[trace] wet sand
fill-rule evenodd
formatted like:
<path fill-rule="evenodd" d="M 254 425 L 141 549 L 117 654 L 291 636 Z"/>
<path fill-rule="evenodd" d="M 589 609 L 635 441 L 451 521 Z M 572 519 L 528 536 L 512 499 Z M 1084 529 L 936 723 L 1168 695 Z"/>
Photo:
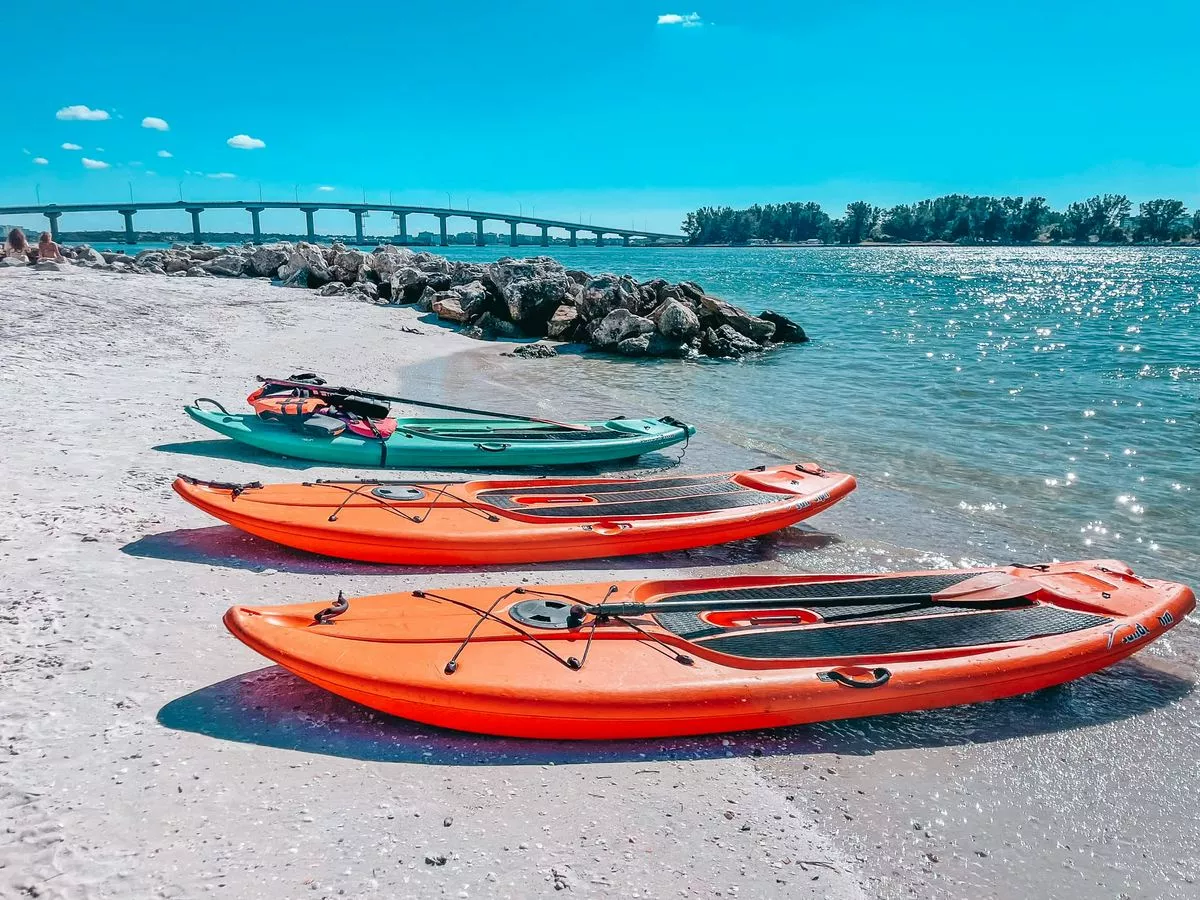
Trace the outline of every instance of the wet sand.
<path fill-rule="evenodd" d="M 0 429 L 7 439 L 1 559 L 8 577 L 0 593 L 0 651 L 6 691 L 0 698 L 0 896 L 98 897 L 287 896 L 538 896 L 561 887 L 589 896 L 947 896 L 1193 896 L 1200 863 L 1197 784 L 1192 741 L 1200 711 L 1191 692 L 1200 640 L 1191 621 L 1113 672 L 1029 697 L 976 707 L 719 738 L 584 745 L 497 740 L 439 731 L 373 714 L 271 667 L 224 632 L 218 617 L 233 602 L 291 601 L 423 586 L 602 579 L 618 567 L 624 576 L 762 569 L 881 570 L 1025 559 L 1055 551 L 1014 534 L 981 533 L 917 507 L 902 491 L 866 475 L 852 498 L 802 528 L 728 547 L 518 571 L 395 570 L 305 557 L 217 525 L 170 493 L 174 472 L 231 480 L 325 478 L 340 470 L 270 458 L 201 432 L 179 409 L 197 394 L 240 405 L 254 375 L 322 367 L 345 380 L 435 398 L 563 417 L 586 405 L 590 413 L 673 414 L 705 425 L 702 399 L 645 394 L 635 409 L 598 359 L 518 360 L 418 319 L 417 314 L 242 281 L 123 276 L 76 270 L 66 273 L 0 272 L 0 332 L 5 349 Z M 712 430 L 694 439 L 680 465 L 690 472 L 773 460 L 769 444 Z M 674 448 L 641 460 L 640 472 L 677 463 Z"/>
<path fill-rule="evenodd" d="M 176 471 L 227 480 L 312 478 L 350 473 L 267 457 L 204 433 L 182 414 L 181 404 L 202 395 L 240 406 L 254 376 L 327 366 L 369 385 L 438 397 L 439 384 L 397 380 L 407 367 L 501 351 L 417 321 L 417 314 L 241 280 L 134 277 L 75 269 L 61 274 L 0 271 L 0 334 L 4 348 L 0 432 L 6 441 L 0 557 L 6 577 L 0 591 L 0 897 L 131 897 L 542 896 L 564 888 L 580 896 L 863 897 L 855 867 L 755 769 L 741 739 L 634 743 L 599 747 L 492 740 L 437 731 L 370 713 L 270 666 L 223 631 L 219 615 L 234 602 L 298 601 L 416 587 L 605 578 L 604 564 L 514 572 L 412 571 L 315 560 L 239 534 L 180 502 L 168 487 Z M 630 577 L 656 570 L 659 560 L 623 561 Z M 708 561 L 674 560 L 683 573 Z"/>

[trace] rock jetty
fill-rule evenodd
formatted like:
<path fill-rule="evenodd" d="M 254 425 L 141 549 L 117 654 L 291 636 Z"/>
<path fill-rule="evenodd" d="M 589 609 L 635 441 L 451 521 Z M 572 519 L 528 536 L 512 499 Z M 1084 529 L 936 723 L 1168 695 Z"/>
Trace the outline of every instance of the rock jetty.
<path fill-rule="evenodd" d="M 62 250 L 72 264 L 119 271 L 185 277 L 266 278 L 287 287 L 315 290 L 323 296 L 341 295 L 371 303 L 412 305 L 481 339 L 543 338 L 551 341 L 584 343 L 598 350 L 630 357 L 690 357 L 735 358 L 808 339 L 801 325 L 769 309 L 757 315 L 710 294 L 694 282 L 671 283 L 661 278 L 642 283 L 626 275 L 598 274 L 567 268 L 551 257 L 506 258 L 490 263 L 453 261 L 434 254 L 386 245 L 367 252 L 335 243 L 330 248 L 308 243 L 280 243 L 223 247 L 176 244 L 169 249 L 140 251 L 136 256 L 98 251 L 86 245 Z"/>

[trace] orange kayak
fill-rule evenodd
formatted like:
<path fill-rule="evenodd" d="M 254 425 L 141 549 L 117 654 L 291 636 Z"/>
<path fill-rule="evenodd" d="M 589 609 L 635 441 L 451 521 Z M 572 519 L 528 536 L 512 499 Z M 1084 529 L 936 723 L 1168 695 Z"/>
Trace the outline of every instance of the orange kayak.
<path fill-rule="evenodd" d="M 912 572 L 899 574 L 753 576 L 506 588 L 488 587 L 422 591 L 275 607 L 232 607 L 223 618 L 228 629 L 249 647 L 320 687 L 383 712 L 446 728 L 496 735 L 554 739 L 642 738 L 734 731 L 974 703 L 1037 690 L 1087 675 L 1138 651 L 1184 618 L 1196 606 L 1193 592 L 1183 585 L 1137 578 L 1123 562 L 1100 560 L 1030 567 Z"/>
<path fill-rule="evenodd" d="M 375 481 L 318 481 L 292 484 L 240 485 L 208 482 L 180 475 L 173 484 L 175 491 L 198 508 L 242 530 L 291 547 L 344 559 L 397 564 L 490 564 L 582 559 L 693 548 L 747 538 L 781 529 L 824 510 L 854 490 L 855 478 L 810 464 L 781 466 L 728 473 L 639 479 L 558 478 L 453 482 Z"/>

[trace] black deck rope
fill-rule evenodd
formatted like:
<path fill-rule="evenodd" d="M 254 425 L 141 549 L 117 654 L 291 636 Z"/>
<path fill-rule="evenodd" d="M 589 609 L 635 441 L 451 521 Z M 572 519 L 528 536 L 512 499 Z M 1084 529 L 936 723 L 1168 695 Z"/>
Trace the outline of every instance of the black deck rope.
<path fill-rule="evenodd" d="M 335 488 L 346 492 L 346 496 L 331 515 L 327 521 L 337 521 L 337 516 L 350 501 L 356 497 L 371 500 L 385 510 L 414 524 L 420 524 L 428 519 L 440 499 L 447 498 L 462 504 L 464 509 L 493 523 L 499 522 L 500 518 L 468 500 L 450 492 L 450 486 L 461 482 L 448 482 L 441 485 L 433 498 L 425 503 L 411 504 L 416 508 L 425 510 L 425 515 L 410 515 L 397 506 L 371 492 L 362 493 L 365 488 L 384 484 L 405 484 L 427 486 L 420 482 L 380 482 L 365 480 L 348 483 L 356 485 L 352 490 L 347 484 L 326 480 L 319 480 L 315 482 L 304 482 L 302 486 L 309 487 L 318 486 Z"/>
<path fill-rule="evenodd" d="M 331 620 L 345 613 L 349 608 L 349 602 L 342 591 L 339 591 L 337 598 L 331 605 L 321 610 L 314 615 L 314 624 L 319 625 L 324 625 L 329 624 Z"/>
<path fill-rule="evenodd" d="M 178 478 L 192 485 L 205 486 L 220 489 L 230 490 L 232 494 L 231 499 L 235 499 L 247 490 L 263 489 L 263 483 L 258 481 L 245 483 L 210 481 L 189 476 L 183 473 L 177 473 Z"/>
<path fill-rule="evenodd" d="M 656 636 L 646 631 L 630 620 L 621 616 L 614 615 L 606 618 L 610 618 L 630 628 L 654 642 L 652 648 L 686 666 L 694 665 L 694 658 L 688 655 L 681 653 L 669 644 Z"/>
<path fill-rule="evenodd" d="M 574 668 L 567 659 L 558 655 L 541 640 L 522 626 L 496 615 L 491 610 L 503 599 L 515 593 L 524 593 L 525 589 L 517 588 L 506 593 L 495 602 L 488 611 L 459 600 L 423 590 L 414 590 L 411 594 L 415 597 L 447 602 L 473 612 L 485 619 L 490 619 L 516 632 L 531 642 L 534 647 L 569 669 Z M 451 669 L 448 662 L 446 671 L 448 675 L 457 670 L 457 664 Z"/>

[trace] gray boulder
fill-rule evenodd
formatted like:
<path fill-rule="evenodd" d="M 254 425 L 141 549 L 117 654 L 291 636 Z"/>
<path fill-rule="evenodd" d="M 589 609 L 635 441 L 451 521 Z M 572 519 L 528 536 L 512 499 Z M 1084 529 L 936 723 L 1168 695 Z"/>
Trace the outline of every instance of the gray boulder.
<path fill-rule="evenodd" d="M 474 324 L 482 330 L 485 335 L 494 338 L 514 338 L 519 337 L 523 334 L 518 326 L 496 316 L 490 312 L 485 312 Z"/>
<path fill-rule="evenodd" d="M 421 293 L 415 302 L 417 310 L 423 312 L 433 312 L 433 301 L 437 293 L 432 287 L 426 286 Z M 398 302 L 393 298 L 393 302 Z"/>
<path fill-rule="evenodd" d="M 456 293 L 450 291 L 434 293 L 431 303 L 431 310 L 441 319 L 464 324 L 470 322 L 470 317 L 464 310 Z"/>
<path fill-rule="evenodd" d="M 216 248 L 205 245 L 197 245 L 189 248 L 187 252 L 193 262 L 205 262 L 212 261 L 224 252 Z"/>
<path fill-rule="evenodd" d="M 214 277 L 206 271 L 201 266 L 198 265 L 187 268 L 186 273 L 187 277 Z"/>
<path fill-rule="evenodd" d="M 704 354 L 711 357 L 724 358 L 735 358 L 761 350 L 761 347 L 752 340 L 735 330 L 732 326 L 725 324 L 716 329 L 709 328 L 703 333 L 701 348 Z"/>
<path fill-rule="evenodd" d="M 162 264 L 163 270 L 168 274 L 172 274 L 185 272 L 190 268 L 191 264 L 189 259 L 185 257 L 177 255 L 169 255 L 164 260 Z"/>
<path fill-rule="evenodd" d="M 348 295 L 356 299 L 366 300 L 374 302 L 379 300 L 379 289 L 377 285 L 371 282 L 367 281 L 365 282 L 357 282 L 349 288 Z"/>
<path fill-rule="evenodd" d="M 164 252 L 155 250 L 143 250 L 134 257 L 135 261 L 138 265 L 147 266 L 157 265 L 162 267 L 165 257 Z"/>
<path fill-rule="evenodd" d="M 330 268 L 337 271 L 338 279 L 344 283 L 349 284 L 357 280 L 367 257 L 365 253 L 359 250 L 343 248 L 332 254 Z"/>
<path fill-rule="evenodd" d="M 476 280 L 469 283 L 452 287 L 451 292 L 457 296 L 459 304 L 466 315 L 472 319 L 486 311 L 489 299 L 487 291 L 484 285 L 481 281 Z"/>
<path fill-rule="evenodd" d="M 580 313 L 586 321 L 600 320 L 616 309 L 624 309 L 633 313 L 637 312 L 641 305 L 640 292 L 632 291 L 628 289 L 635 286 L 631 279 L 619 278 L 613 275 L 605 274 L 591 279 L 585 284 L 577 302 Z"/>
<path fill-rule="evenodd" d="M 224 277 L 239 277 L 245 272 L 246 261 L 243 257 L 231 254 L 217 257 L 213 260 L 204 264 L 203 268 L 212 275 Z"/>
<path fill-rule="evenodd" d="M 303 274 L 308 287 L 317 288 L 331 281 L 332 277 L 321 248 L 302 241 L 292 252 L 287 261 L 278 271 L 278 278 L 290 286 L 299 274 Z"/>
<path fill-rule="evenodd" d="M 288 261 L 290 253 L 279 247 L 262 246 L 254 250 L 247 262 L 247 272 L 256 277 L 266 277 L 275 278 L 280 268 Z"/>
<path fill-rule="evenodd" d="M 398 268 L 413 267 L 413 259 L 417 254 L 408 249 L 389 245 L 384 245 L 376 248 L 370 256 L 369 265 L 371 270 L 377 273 L 377 277 L 380 282 L 388 281 Z"/>
<path fill-rule="evenodd" d="M 519 260 L 504 258 L 488 267 L 488 278 L 504 303 L 510 320 L 521 325 L 527 332 L 544 333 L 548 319 L 567 296 L 570 283 L 561 264 L 547 256 Z"/>
<path fill-rule="evenodd" d="M 677 288 L 681 295 L 692 300 L 699 304 L 706 295 L 702 287 L 695 282 L 687 281 L 678 283 Z"/>
<path fill-rule="evenodd" d="M 673 339 L 657 332 L 650 335 L 646 355 L 658 357 L 685 358 L 691 354 L 690 343 Z"/>
<path fill-rule="evenodd" d="M 88 245 L 84 244 L 75 248 L 74 255 L 74 264 L 91 267 L 104 266 L 108 264 L 101 253 Z"/>
<path fill-rule="evenodd" d="M 730 325 L 736 331 L 758 344 L 770 341 L 775 329 L 774 324 L 754 316 L 742 309 L 719 298 L 704 295 L 699 302 L 707 317 L 715 318 L 718 325 Z"/>
<path fill-rule="evenodd" d="M 770 322 L 776 327 L 771 340 L 780 343 L 803 343 L 809 340 L 804 330 L 799 324 L 785 316 L 770 310 L 764 310 L 759 316 L 762 320 Z"/>
<path fill-rule="evenodd" d="M 476 281 L 481 282 L 488 277 L 488 267 L 483 264 L 466 262 L 452 262 L 450 276 L 452 286 L 466 285 Z"/>
<path fill-rule="evenodd" d="M 41 260 L 34 264 L 34 268 L 38 271 L 59 272 L 63 271 L 63 264 L 53 260 Z"/>
<path fill-rule="evenodd" d="M 560 305 L 547 323 L 546 336 L 552 340 L 567 341 L 572 340 L 579 317 L 578 310 L 572 305 Z"/>
<path fill-rule="evenodd" d="M 627 338 L 650 333 L 656 329 L 650 320 L 635 315 L 627 309 L 619 308 L 610 312 L 591 329 L 590 338 L 592 344 L 603 349 L 611 349 Z"/>
<path fill-rule="evenodd" d="M 340 282 L 334 281 L 322 286 L 317 292 L 319 296 L 335 296 L 344 294 L 348 291 L 346 285 Z"/>
<path fill-rule="evenodd" d="M 401 267 L 393 270 L 388 279 L 393 303 L 416 303 L 429 286 L 428 276 L 418 269 L 411 267 Z"/>
<path fill-rule="evenodd" d="M 699 317 L 690 309 L 677 299 L 668 298 L 649 315 L 663 336 L 677 342 L 686 343 L 701 332 Z"/>

